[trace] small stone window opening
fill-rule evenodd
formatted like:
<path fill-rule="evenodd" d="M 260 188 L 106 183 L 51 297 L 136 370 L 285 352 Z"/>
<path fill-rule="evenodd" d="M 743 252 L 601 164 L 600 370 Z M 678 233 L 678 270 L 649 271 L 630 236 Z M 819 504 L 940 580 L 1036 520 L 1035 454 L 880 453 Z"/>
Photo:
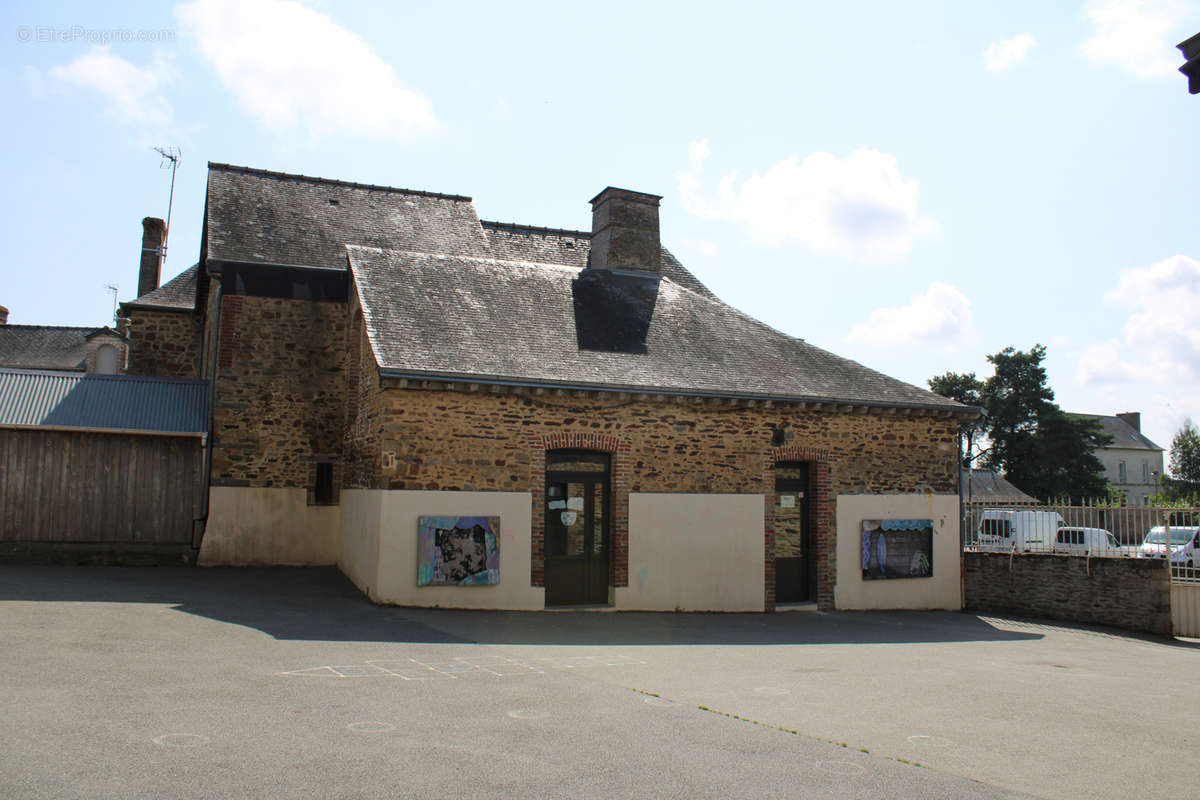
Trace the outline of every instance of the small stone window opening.
<path fill-rule="evenodd" d="M 1118 482 L 1123 484 L 1127 482 L 1127 476 L 1126 461 L 1120 461 L 1118 467 Z"/>
<path fill-rule="evenodd" d="M 328 505 L 336 503 L 333 478 L 333 464 L 329 462 L 318 462 L 316 466 L 316 471 L 314 487 L 312 493 L 312 504 L 319 505 Z"/>

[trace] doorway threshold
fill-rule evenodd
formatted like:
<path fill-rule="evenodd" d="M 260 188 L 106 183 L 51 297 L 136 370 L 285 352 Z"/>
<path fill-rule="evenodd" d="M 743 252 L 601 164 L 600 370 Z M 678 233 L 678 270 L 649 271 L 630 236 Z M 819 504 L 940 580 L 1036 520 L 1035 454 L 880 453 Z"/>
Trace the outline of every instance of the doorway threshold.
<path fill-rule="evenodd" d="M 594 612 L 603 611 L 615 611 L 616 609 L 611 604 L 581 604 L 577 605 L 565 605 L 547 606 L 544 610 L 548 612 L 571 611 L 590 611 Z"/>
<path fill-rule="evenodd" d="M 775 609 L 776 613 L 785 612 L 814 612 L 818 610 L 816 601 L 804 601 L 806 602 L 777 603 Z"/>

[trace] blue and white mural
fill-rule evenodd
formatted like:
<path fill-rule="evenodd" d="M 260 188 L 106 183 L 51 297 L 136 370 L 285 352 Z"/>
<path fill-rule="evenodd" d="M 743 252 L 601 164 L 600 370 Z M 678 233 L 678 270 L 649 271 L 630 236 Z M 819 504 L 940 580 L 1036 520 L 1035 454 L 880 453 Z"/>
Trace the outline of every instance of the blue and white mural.
<path fill-rule="evenodd" d="M 863 520 L 862 525 L 862 576 L 865 580 L 933 577 L 933 521 L 928 519 L 888 519 L 884 520 Z"/>

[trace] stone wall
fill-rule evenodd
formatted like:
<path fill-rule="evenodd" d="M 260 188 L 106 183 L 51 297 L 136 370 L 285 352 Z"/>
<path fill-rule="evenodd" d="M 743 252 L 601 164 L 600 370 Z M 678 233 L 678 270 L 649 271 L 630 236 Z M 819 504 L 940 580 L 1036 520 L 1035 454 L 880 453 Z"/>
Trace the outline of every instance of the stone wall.
<path fill-rule="evenodd" d="M 1169 574 L 1161 560 L 1128 558 L 1088 558 L 1045 554 L 968 553 L 963 553 L 965 584 L 965 610 L 974 613 L 1003 613 L 1111 626 L 1168 636 L 1172 633 Z"/>
<path fill-rule="evenodd" d="M 127 374 L 169 377 L 194 378 L 198 376 L 201 341 L 200 326 L 189 311 L 153 311 L 138 309 L 130 309 L 126 312 L 131 322 L 127 330 L 129 342 L 129 352 Z"/>
<path fill-rule="evenodd" d="M 333 462 L 334 487 L 340 486 L 343 441 L 346 346 L 345 304 L 224 294 L 221 300 L 220 323 L 214 405 L 212 484 L 218 486 L 283 487 L 314 487 L 317 462 Z"/>
<path fill-rule="evenodd" d="M 343 444 L 344 488 L 363 489 L 381 488 L 381 463 L 382 453 L 380 445 L 382 426 L 379 412 L 382 394 L 380 387 L 378 367 L 367 335 L 356 293 L 352 285 L 348 306 L 350 323 L 347 332 L 347 375 L 345 424 Z"/>
<path fill-rule="evenodd" d="M 953 419 L 911 416 L 843 413 L 778 405 L 770 407 L 695 402 L 692 398 L 623 398 L 619 395 L 577 396 L 583 393 L 496 393 L 487 386 L 457 390 L 386 390 L 382 399 L 383 488 L 482 491 L 529 491 L 532 465 L 530 438 L 576 433 L 616 437 L 630 444 L 630 492 L 751 493 L 774 492 L 765 482 L 763 462 L 772 452 L 771 437 L 778 426 L 795 446 L 824 452 L 832 464 L 830 488 L 835 495 L 918 491 L 955 492 L 956 423 Z"/>

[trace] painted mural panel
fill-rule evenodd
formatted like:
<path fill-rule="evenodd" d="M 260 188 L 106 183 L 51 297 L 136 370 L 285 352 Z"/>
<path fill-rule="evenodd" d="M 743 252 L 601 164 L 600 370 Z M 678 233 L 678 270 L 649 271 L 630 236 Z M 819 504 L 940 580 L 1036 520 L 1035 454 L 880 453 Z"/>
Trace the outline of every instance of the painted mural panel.
<path fill-rule="evenodd" d="M 499 569 L 500 517 L 446 516 L 420 516 L 418 520 L 418 586 L 437 585 L 494 585 L 500 582 Z"/>
<path fill-rule="evenodd" d="M 885 519 L 881 520 L 864 520 L 861 527 L 862 541 L 862 576 L 864 580 L 916 578 L 933 577 L 933 522 L 928 519 Z"/>

